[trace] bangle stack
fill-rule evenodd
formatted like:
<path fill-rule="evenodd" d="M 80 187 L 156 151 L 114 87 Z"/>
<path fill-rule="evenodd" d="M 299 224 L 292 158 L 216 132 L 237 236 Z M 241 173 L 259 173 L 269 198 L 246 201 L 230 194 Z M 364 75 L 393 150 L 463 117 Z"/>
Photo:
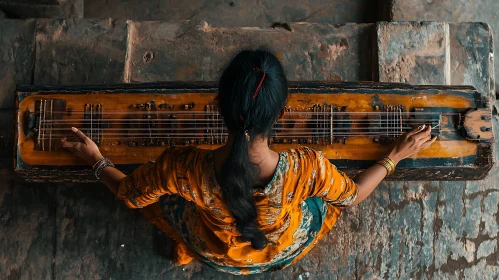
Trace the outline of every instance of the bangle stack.
<path fill-rule="evenodd" d="M 95 175 L 95 176 L 98 180 L 102 179 L 100 177 L 103 170 L 107 167 L 114 167 L 114 165 L 109 158 L 102 158 L 93 165 L 93 171 Z"/>
<path fill-rule="evenodd" d="M 387 170 L 387 176 L 391 175 L 395 170 L 395 164 L 391 159 L 387 157 L 384 157 L 382 158 L 376 162 L 376 163 L 384 166 Z"/>

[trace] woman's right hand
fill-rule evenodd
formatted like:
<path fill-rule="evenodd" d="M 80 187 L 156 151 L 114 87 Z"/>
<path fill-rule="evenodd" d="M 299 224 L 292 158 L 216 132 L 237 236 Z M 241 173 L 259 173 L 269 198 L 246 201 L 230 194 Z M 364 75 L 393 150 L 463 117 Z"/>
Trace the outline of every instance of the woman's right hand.
<path fill-rule="evenodd" d="M 401 160 L 402 160 L 413 155 L 419 151 L 427 148 L 436 140 L 436 136 L 431 136 L 431 125 L 422 125 L 417 128 L 402 135 L 397 139 L 393 148 L 388 156 L 396 164 Z"/>

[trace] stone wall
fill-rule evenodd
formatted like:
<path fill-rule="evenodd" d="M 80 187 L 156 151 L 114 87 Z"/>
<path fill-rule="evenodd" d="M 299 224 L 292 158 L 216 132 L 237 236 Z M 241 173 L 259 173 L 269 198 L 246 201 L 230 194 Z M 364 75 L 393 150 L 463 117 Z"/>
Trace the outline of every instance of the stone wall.
<path fill-rule="evenodd" d="M 419 21 L 423 20 L 430 21 L 463 22 L 484 22 L 484 25 L 490 25 L 496 38 L 499 38 L 499 18 L 496 13 L 499 9 L 499 1 L 493 0 L 479 0 L 473 1 L 451 0 L 429 0 L 425 1 L 415 0 L 392 0 L 388 6 L 389 20 L 400 21 Z M 460 30 L 455 30 L 455 35 L 464 37 L 473 35 L 467 33 L 466 27 L 461 27 Z M 464 80 L 468 82 L 477 78 L 473 73 L 469 73 L 473 76 L 468 76 L 468 72 L 462 75 Z M 470 38 L 468 44 L 472 43 L 478 45 L 486 42 L 476 41 L 476 38 Z M 494 63 L 497 70 L 499 66 L 499 59 Z M 463 64 L 452 66 L 460 69 Z M 475 59 L 471 53 L 471 59 Z M 463 40 L 464 45 L 467 45 Z"/>

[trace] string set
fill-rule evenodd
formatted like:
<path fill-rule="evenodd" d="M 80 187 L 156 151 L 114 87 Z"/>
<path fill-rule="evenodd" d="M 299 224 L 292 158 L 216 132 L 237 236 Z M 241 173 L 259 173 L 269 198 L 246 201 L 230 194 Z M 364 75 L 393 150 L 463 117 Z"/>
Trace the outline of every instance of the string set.
<path fill-rule="evenodd" d="M 42 142 L 70 135 L 70 127 L 76 127 L 84 132 L 92 139 L 98 139 L 102 138 L 111 140 L 154 139 L 160 140 L 183 139 L 206 141 L 215 140 L 220 141 L 228 138 L 228 133 L 221 116 L 215 111 L 141 111 L 137 112 L 105 111 L 63 111 L 41 110 L 38 126 L 39 130 L 38 140 Z M 445 132 L 440 127 L 440 115 L 458 115 L 458 113 L 410 112 L 403 112 L 399 110 L 380 112 L 339 112 L 322 110 L 324 111 L 285 112 L 285 116 L 274 125 L 271 137 L 275 139 L 282 138 L 295 138 L 304 139 L 310 137 L 317 139 L 331 139 L 340 137 L 363 136 L 376 136 L 397 137 L 423 123 L 432 126 L 432 129 L 438 129 Z M 67 115 L 71 115 L 72 119 L 61 119 Z M 113 117 L 118 115 L 130 118 L 119 118 Z M 73 118 L 78 116 L 83 114 L 83 118 Z M 361 115 L 366 116 L 362 118 L 354 117 Z"/>

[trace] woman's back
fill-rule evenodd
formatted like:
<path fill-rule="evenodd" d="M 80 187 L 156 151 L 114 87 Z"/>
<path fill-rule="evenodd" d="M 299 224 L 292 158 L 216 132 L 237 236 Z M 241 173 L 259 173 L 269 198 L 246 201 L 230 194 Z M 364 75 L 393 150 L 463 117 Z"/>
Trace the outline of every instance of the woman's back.
<path fill-rule="evenodd" d="M 161 207 L 171 225 L 184 234 L 183 238 L 190 245 L 191 249 L 210 262 L 225 269 L 232 267 L 263 270 L 267 267 L 285 266 L 296 261 L 308 251 L 334 224 L 340 212 L 337 206 L 348 206 L 355 200 L 357 189 L 355 183 L 339 171 L 316 151 L 306 148 L 293 149 L 279 153 L 279 161 L 271 180 L 265 187 L 253 189 L 253 195 L 258 211 L 257 225 L 265 234 L 268 240 L 267 246 L 261 250 L 254 249 L 249 241 L 245 241 L 237 230 L 235 220 L 231 215 L 219 184 L 217 183 L 213 151 L 199 149 L 194 147 L 170 148 L 156 162 L 135 171 L 135 175 L 128 180 L 123 180 L 120 189 L 122 193 L 129 193 L 126 186 L 148 186 L 160 188 L 159 193 L 168 190 L 169 194 L 160 198 Z M 131 198 L 129 206 L 139 208 L 152 202 L 139 195 Z M 163 180 L 163 176 L 170 179 L 165 186 L 156 183 Z"/>

